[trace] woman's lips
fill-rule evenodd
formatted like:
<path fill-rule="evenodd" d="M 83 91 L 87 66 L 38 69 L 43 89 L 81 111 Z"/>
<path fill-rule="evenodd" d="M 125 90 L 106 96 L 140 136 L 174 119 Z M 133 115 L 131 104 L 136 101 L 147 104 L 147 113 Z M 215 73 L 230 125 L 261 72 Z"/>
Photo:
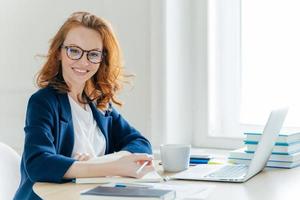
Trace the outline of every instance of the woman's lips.
<path fill-rule="evenodd" d="M 76 74 L 83 75 L 87 74 L 89 71 L 90 70 L 77 68 L 72 67 L 72 69 Z"/>

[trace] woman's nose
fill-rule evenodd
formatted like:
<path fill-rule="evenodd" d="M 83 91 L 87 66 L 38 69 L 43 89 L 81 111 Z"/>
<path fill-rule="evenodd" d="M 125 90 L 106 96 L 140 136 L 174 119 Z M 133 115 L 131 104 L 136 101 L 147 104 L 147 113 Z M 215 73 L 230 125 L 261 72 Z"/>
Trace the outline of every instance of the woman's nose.
<path fill-rule="evenodd" d="M 87 53 L 85 52 L 83 56 L 81 57 L 80 61 L 82 65 L 86 66 L 90 64 L 90 62 L 87 57 Z"/>

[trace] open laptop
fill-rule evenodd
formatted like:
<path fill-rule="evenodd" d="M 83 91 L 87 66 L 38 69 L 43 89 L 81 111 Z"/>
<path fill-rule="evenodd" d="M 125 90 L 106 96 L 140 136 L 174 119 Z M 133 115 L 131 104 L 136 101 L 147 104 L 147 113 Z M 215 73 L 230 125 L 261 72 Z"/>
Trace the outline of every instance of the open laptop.
<path fill-rule="evenodd" d="M 289 109 L 283 107 L 283 109 L 273 110 L 270 115 L 268 120 L 264 128 L 263 133 L 253 157 L 249 165 L 234 165 L 230 164 L 218 165 L 199 165 L 192 167 L 185 171 L 176 174 L 171 177 L 172 179 L 191 180 L 221 181 L 226 182 L 244 182 L 257 174 L 262 171 L 268 160 L 271 154 L 274 145 L 283 124 L 285 118 Z"/>

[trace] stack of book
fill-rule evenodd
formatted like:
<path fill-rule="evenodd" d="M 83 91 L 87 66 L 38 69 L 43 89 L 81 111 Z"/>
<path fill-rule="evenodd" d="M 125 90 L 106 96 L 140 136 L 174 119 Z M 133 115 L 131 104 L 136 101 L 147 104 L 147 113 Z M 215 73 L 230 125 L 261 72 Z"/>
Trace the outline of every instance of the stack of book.
<path fill-rule="evenodd" d="M 280 133 L 277 139 L 271 155 L 267 163 L 267 167 L 284 168 L 292 168 L 300 165 L 300 132 L 295 132 L 291 133 Z M 253 156 L 262 133 L 245 133 L 246 137 L 244 141 L 246 147 L 232 151 L 229 154 L 228 161 L 233 163 L 240 164 L 249 164 Z"/>

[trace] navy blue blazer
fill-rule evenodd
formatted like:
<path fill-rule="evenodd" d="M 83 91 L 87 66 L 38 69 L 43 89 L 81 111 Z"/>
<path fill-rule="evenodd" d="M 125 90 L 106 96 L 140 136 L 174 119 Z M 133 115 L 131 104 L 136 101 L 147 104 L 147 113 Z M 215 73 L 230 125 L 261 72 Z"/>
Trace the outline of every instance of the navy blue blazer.
<path fill-rule="evenodd" d="M 18 189 L 15 195 L 14 199 L 19 200 L 29 200 L 41 199 L 33 192 L 32 187 L 35 182 L 47 182 L 64 183 L 72 180 L 63 178 L 64 175 L 75 160 L 71 156 L 74 144 L 74 133 L 70 106 L 67 94 L 58 93 L 55 89 L 49 87 L 41 89 L 31 96 L 28 103 L 26 116 L 25 129 L 25 141 L 21 164 L 21 181 Z M 93 103 L 89 103 L 94 117 L 106 140 L 106 147 L 105 154 L 116 152 L 121 150 L 125 150 L 134 153 L 152 153 L 151 146 L 148 140 L 144 137 L 125 120 L 114 108 L 110 109 L 103 114 L 96 107 Z"/>

